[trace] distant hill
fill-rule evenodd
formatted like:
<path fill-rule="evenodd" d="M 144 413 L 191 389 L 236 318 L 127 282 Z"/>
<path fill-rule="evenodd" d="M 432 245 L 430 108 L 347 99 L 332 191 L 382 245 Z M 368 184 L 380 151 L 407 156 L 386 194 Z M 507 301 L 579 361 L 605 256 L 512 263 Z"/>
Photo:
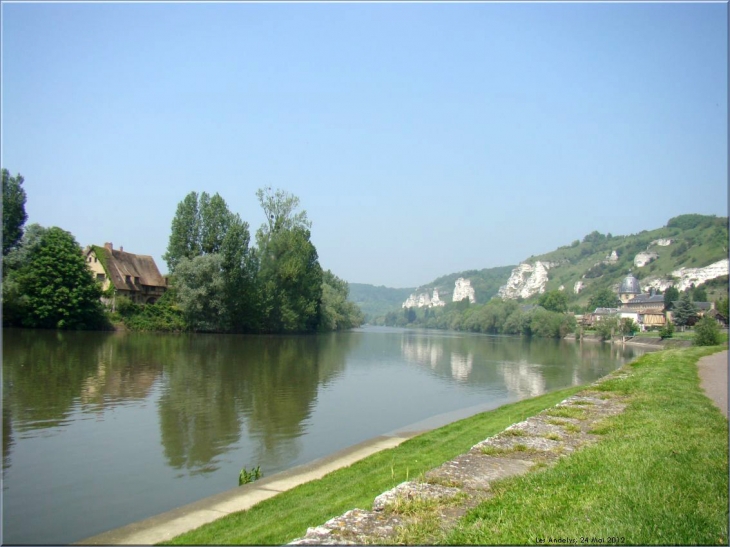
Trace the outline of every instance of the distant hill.
<path fill-rule="evenodd" d="M 380 317 L 391 311 L 399 309 L 409 296 L 414 293 L 428 292 L 430 296 L 434 288 L 438 290 L 441 299 L 447 302 L 451 302 L 455 282 L 460 276 L 471 280 L 471 285 L 475 290 L 477 302 L 484 303 L 493 297 L 508 278 L 514 266 L 505 266 L 478 270 L 471 270 L 449 274 L 438 278 L 432 282 L 420 287 L 408 288 L 391 288 L 366 284 L 354 283 L 349 284 L 350 291 L 349 300 L 356 303 L 368 318 Z"/>
<path fill-rule="evenodd" d="M 497 294 L 498 290 L 508 279 L 514 267 L 515 266 L 502 266 L 500 267 L 489 268 L 478 270 L 469 270 L 445 275 L 440 277 L 429 283 L 417 288 L 412 291 L 417 293 L 426 292 L 431 292 L 435 289 L 439 290 L 440 299 L 446 302 L 451 302 L 454 289 L 455 281 L 459 278 L 469 279 L 474 290 L 477 303 L 485 303 Z"/>
<path fill-rule="evenodd" d="M 585 308 L 590 297 L 603 288 L 616 288 L 630 271 L 638 278 L 643 288 L 654 287 L 662 290 L 670 284 L 677 284 L 682 280 L 672 274 L 681 268 L 704 268 L 728 258 L 728 218 L 695 214 L 687 214 L 670 219 L 664 227 L 625 236 L 616 236 L 595 231 L 572 243 L 547 253 L 527 258 L 519 268 L 510 266 L 460 272 L 441 276 L 430 283 L 413 289 L 392 289 L 362 284 L 350 284 L 350 299 L 356 302 L 366 314 L 376 318 L 399 308 L 410 294 L 438 290 L 441 299 L 450 303 L 455 281 L 460 277 L 470 279 L 476 295 L 477 303 L 484 303 L 498 294 L 499 289 L 510 282 L 510 288 L 503 291 L 502 296 L 529 302 L 537 301 L 541 289 L 546 291 L 562 289 L 568 298 L 571 309 Z M 728 294 L 728 275 L 718 275 L 704 283 L 711 301 Z M 544 278 L 538 276 L 541 267 Z"/>
<path fill-rule="evenodd" d="M 693 214 L 687 214 L 670 219 L 665 227 L 626 236 L 613 236 L 595 231 L 576 241 L 551 252 L 529 258 L 525 263 L 534 265 L 538 262 L 550 264 L 544 290 L 548 291 L 563 288 L 572 306 L 585 306 L 592 295 L 604 288 L 616 288 L 630 271 L 639 280 L 644 290 L 653 287 L 662 290 L 671 284 L 678 284 L 682 280 L 674 274 L 681 268 L 697 269 L 706 267 L 728 258 L 728 218 Z M 707 283 L 709 294 L 727 292 L 727 275 L 723 286 L 722 276 L 716 276 L 715 283 Z M 526 300 L 537 300 L 538 294 L 529 296 Z M 576 295 L 575 289 L 577 282 L 582 285 Z"/>
<path fill-rule="evenodd" d="M 357 304 L 366 316 L 366 321 L 370 318 L 384 315 L 388 312 L 400 308 L 402 304 L 415 289 L 413 288 L 390 288 L 383 286 L 376 286 L 368 284 L 354 283 L 349 283 L 349 300 Z"/>

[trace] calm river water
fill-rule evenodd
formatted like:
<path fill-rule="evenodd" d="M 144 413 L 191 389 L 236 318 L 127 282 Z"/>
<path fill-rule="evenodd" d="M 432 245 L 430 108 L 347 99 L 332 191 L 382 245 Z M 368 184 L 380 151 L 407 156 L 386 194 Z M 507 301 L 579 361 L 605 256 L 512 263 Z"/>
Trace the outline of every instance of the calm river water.
<path fill-rule="evenodd" d="M 60 544 L 72 542 L 148 517 L 237 486 L 240 468 L 260 466 L 265 476 L 302 464 L 371 438 L 441 415 L 478 406 L 485 409 L 572 385 L 591 382 L 638 356 L 643 350 L 590 343 L 582 344 L 447 332 L 372 327 L 343 333 L 312 336 L 177 335 L 113 333 L 64 333 L 49 331 L 3 330 L 3 544 Z"/>

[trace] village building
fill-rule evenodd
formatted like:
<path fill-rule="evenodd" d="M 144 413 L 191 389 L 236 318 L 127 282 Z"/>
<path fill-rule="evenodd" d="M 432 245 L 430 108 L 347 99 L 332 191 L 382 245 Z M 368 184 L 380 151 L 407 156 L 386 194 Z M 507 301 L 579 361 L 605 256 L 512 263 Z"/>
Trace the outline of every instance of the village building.
<path fill-rule="evenodd" d="M 147 255 L 140 255 L 124 252 L 122 246 L 117 250 L 113 249 L 112 243 L 105 243 L 103 247 L 97 246 L 89 246 L 84 251 L 84 255 L 87 265 L 93 273 L 97 281 L 101 283 L 105 294 L 101 300 L 115 308 L 116 296 L 127 296 L 133 303 L 148 304 L 156 302 L 164 293 L 167 289 L 167 279 L 161 275 L 152 257 Z"/>

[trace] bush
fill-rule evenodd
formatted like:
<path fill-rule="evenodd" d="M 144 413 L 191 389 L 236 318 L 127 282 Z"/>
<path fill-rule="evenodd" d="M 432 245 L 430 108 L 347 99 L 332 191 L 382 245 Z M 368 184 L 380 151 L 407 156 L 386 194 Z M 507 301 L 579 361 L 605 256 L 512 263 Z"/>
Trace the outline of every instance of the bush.
<path fill-rule="evenodd" d="M 699 320 L 695 326 L 695 334 L 693 342 L 695 346 L 709 346 L 718 345 L 720 342 L 720 336 L 718 324 L 715 320 L 708 317 L 704 317 Z"/>
<path fill-rule="evenodd" d="M 660 329 L 659 334 L 661 339 L 672 338 L 674 331 L 674 325 L 671 321 L 667 321 L 665 325 Z"/>

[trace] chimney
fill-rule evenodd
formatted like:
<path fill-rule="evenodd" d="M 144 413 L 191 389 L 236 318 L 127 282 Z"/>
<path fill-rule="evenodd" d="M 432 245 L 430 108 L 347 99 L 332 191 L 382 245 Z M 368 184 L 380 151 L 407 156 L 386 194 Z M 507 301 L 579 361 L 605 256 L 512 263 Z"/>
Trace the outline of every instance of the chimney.
<path fill-rule="evenodd" d="M 111 243 L 106 243 L 105 242 L 104 247 L 110 251 L 114 250 L 113 249 L 113 244 Z"/>
<path fill-rule="evenodd" d="M 120 246 L 119 251 L 122 252 L 123 252 L 123 246 Z"/>

